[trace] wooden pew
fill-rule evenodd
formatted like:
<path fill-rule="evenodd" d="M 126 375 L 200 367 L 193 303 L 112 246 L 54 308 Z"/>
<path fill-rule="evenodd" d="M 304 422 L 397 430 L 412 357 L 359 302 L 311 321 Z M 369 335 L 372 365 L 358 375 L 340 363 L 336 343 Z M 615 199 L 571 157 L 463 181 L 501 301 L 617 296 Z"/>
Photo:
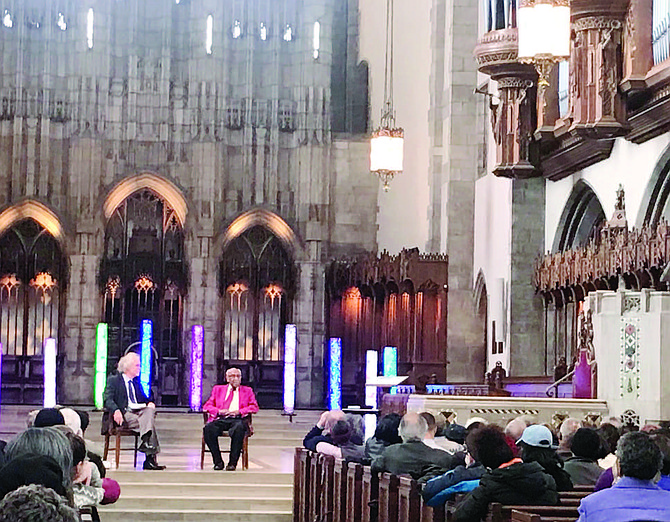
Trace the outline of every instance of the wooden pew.
<path fill-rule="evenodd" d="M 296 448 L 294 460 L 294 499 L 293 522 L 309 522 L 310 511 L 309 506 L 310 465 L 312 456 L 312 452 L 304 448 Z"/>
<path fill-rule="evenodd" d="M 511 514 L 512 510 L 521 511 L 525 513 L 536 514 L 542 517 L 567 518 L 575 521 L 578 517 L 578 510 L 577 506 L 548 506 L 544 505 L 540 506 L 535 506 L 503 505 L 499 503 L 490 503 L 486 521 L 489 522 L 509 522 L 511 519 Z"/>
<path fill-rule="evenodd" d="M 362 485 L 363 465 L 349 462 L 348 465 L 346 485 L 346 522 L 360 522 L 362 517 L 362 494 L 361 496 Z"/>
<path fill-rule="evenodd" d="M 333 498 L 334 502 L 333 513 L 333 522 L 346 522 L 347 510 L 347 475 L 348 469 L 346 461 L 342 459 L 335 459 L 333 475 Z"/>
<path fill-rule="evenodd" d="M 418 485 L 415 480 L 410 477 L 404 476 L 400 476 L 398 490 L 398 520 L 401 522 L 412 522 L 420 520 L 421 516 L 421 497 Z"/>
<path fill-rule="evenodd" d="M 533 513 L 529 513 L 522 511 L 514 509 L 511 513 L 511 517 L 510 522 L 575 522 L 575 517 L 548 517 L 542 516 L 538 514 Z"/>
<path fill-rule="evenodd" d="M 334 473 L 335 463 L 335 459 L 333 456 L 325 455 L 320 455 L 322 462 L 321 470 L 322 484 L 321 506 L 320 519 L 321 522 L 333 522 L 334 518 L 335 494 Z"/>
<path fill-rule="evenodd" d="M 383 472 L 379 478 L 379 504 L 378 522 L 398 522 L 398 492 L 399 480 L 398 476 Z"/>
<path fill-rule="evenodd" d="M 378 496 L 379 490 L 379 481 L 376 473 L 372 474 L 370 466 L 364 466 L 362 478 L 362 522 L 378 522 L 379 502 Z"/>
<path fill-rule="evenodd" d="M 309 498 L 309 516 L 308 521 L 311 522 L 320 519 L 322 506 L 322 494 L 323 490 L 322 477 L 322 468 L 323 462 L 322 455 L 312 453 L 310 461 L 309 470 L 308 492 Z"/>

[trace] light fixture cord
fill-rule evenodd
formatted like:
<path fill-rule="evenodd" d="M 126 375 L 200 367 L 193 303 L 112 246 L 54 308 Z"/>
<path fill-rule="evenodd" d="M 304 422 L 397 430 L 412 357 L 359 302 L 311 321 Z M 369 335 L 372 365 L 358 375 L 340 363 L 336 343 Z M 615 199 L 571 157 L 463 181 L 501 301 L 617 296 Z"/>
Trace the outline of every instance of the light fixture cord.
<path fill-rule="evenodd" d="M 390 126 L 394 123 L 393 104 L 393 60 L 394 50 L 393 46 L 394 26 L 394 17 L 393 0 L 387 0 L 386 35 L 385 77 L 384 90 L 384 106 L 382 110 L 381 126 Z"/>

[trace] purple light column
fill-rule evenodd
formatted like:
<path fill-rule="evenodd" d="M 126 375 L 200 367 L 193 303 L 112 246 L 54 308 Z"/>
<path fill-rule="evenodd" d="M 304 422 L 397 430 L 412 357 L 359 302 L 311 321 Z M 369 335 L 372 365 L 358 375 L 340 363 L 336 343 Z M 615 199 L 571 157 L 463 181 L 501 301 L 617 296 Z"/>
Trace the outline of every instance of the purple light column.
<path fill-rule="evenodd" d="M 202 380 L 203 362 L 204 340 L 204 329 L 202 325 L 195 325 L 192 327 L 191 344 L 191 371 L 190 394 L 190 406 L 192 411 L 200 411 L 202 406 Z"/>

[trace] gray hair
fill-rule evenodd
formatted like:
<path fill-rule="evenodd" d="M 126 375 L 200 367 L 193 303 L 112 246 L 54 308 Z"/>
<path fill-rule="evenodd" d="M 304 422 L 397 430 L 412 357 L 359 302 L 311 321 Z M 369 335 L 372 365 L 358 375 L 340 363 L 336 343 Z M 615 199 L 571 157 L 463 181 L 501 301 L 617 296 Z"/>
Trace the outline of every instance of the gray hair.
<path fill-rule="evenodd" d="M 660 449 L 646 432 L 630 432 L 622 436 L 619 440 L 616 452 L 619 462 L 621 473 L 624 476 L 645 480 L 651 480 L 662 469 L 663 461 L 663 456 Z"/>
<path fill-rule="evenodd" d="M 407 442 L 416 440 L 421 441 L 423 440 L 428 430 L 427 424 L 424 418 L 417 413 L 411 412 L 404 415 L 399 426 L 399 434 L 403 441 L 403 442 Z"/>
<path fill-rule="evenodd" d="M 31 522 L 39 520 L 41 522 L 78 522 L 80 519 L 77 511 L 68 505 L 66 500 L 51 489 L 40 484 L 31 484 L 19 488 L 7 494 L 0 502 L 0 522 Z"/>
<path fill-rule="evenodd" d="M 126 354 L 120 358 L 117 365 L 117 369 L 119 373 L 124 373 L 130 367 L 136 357 L 139 361 L 139 355 L 135 352 L 130 351 Z"/>
<path fill-rule="evenodd" d="M 66 435 L 60 430 L 53 427 L 47 427 L 43 428 L 29 428 L 20 433 L 12 440 L 8 444 L 5 451 L 6 460 L 9 461 L 22 455 L 39 455 L 48 456 L 52 458 L 58 463 L 61 468 L 63 476 L 63 485 L 66 491 L 70 491 L 72 480 L 73 457 L 70 443 Z"/>
<path fill-rule="evenodd" d="M 583 427 L 582 421 L 576 418 L 570 417 L 564 420 L 561 425 L 559 431 L 559 437 L 563 444 L 569 446 L 570 441 L 572 437 L 576 432 L 579 428 Z"/>

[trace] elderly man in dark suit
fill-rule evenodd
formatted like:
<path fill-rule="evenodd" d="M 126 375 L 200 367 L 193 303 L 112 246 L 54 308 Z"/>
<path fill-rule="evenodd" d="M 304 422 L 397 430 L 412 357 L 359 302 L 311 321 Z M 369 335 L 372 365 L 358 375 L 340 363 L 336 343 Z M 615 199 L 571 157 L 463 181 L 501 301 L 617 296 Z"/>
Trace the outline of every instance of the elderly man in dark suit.
<path fill-rule="evenodd" d="M 464 464 L 464 456 L 459 453 L 453 455 L 445 451 L 427 446 L 423 441 L 428 428 L 425 419 L 416 413 L 407 413 L 402 419 L 398 431 L 403 443 L 388 446 L 381 455 L 373 460 L 372 467 L 372 472 L 389 472 L 395 474 L 409 474 L 417 481 L 424 482 L 447 471 Z"/>
<path fill-rule="evenodd" d="M 134 352 L 129 352 L 120 359 L 117 366 L 118 372 L 108 379 L 104 394 L 104 407 L 112 417 L 113 422 L 117 425 L 139 430 L 141 438 L 141 443 L 138 449 L 146 455 L 143 467 L 146 470 L 161 470 L 165 468 L 157 463 L 156 455 L 159 451 L 159 445 L 155 427 L 155 404 L 145 394 L 139 382 L 140 366 L 140 357 Z"/>

